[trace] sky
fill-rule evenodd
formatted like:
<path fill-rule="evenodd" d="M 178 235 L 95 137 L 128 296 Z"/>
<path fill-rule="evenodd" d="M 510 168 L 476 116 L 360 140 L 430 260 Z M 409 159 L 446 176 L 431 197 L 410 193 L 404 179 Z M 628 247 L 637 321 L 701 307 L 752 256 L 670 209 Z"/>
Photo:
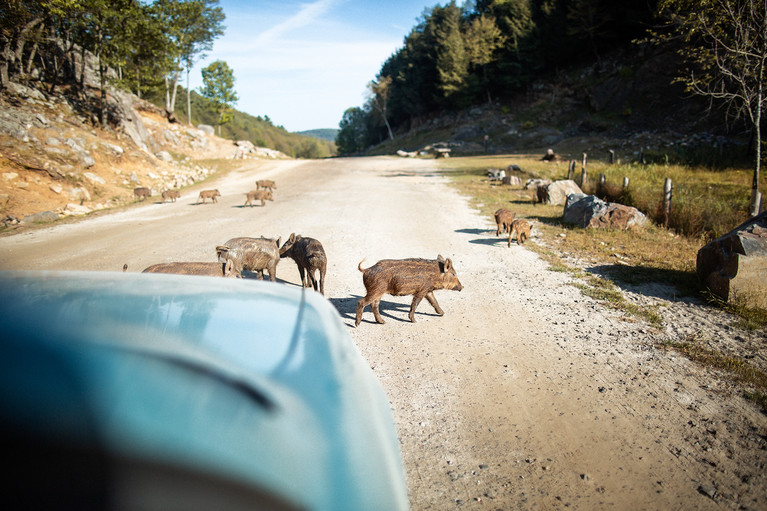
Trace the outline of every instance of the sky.
<path fill-rule="evenodd" d="M 219 5 L 226 15 L 224 35 L 216 40 L 212 50 L 196 63 L 190 74 L 190 88 L 197 89 L 202 86 L 201 69 L 218 59 L 225 61 L 234 72 L 236 89 L 239 99 L 235 106 L 237 110 L 256 116 L 268 116 L 272 123 L 293 132 L 325 128 L 337 128 L 346 108 L 363 106 L 367 97 L 367 84 L 376 77 L 383 63 L 403 45 L 404 39 L 417 24 L 425 9 L 448 2 L 439 0 L 220 0 Z"/>

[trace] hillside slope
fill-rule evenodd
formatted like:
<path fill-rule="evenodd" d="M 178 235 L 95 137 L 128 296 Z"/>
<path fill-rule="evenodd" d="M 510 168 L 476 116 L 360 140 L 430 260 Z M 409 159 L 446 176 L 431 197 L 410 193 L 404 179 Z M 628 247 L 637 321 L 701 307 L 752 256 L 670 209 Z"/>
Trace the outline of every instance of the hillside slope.
<path fill-rule="evenodd" d="M 201 181 L 216 172 L 222 160 L 231 160 L 234 166 L 239 158 L 288 158 L 284 154 L 270 149 L 254 147 L 251 143 L 235 143 L 215 136 L 203 130 L 168 121 L 157 107 L 127 94 L 112 91 L 109 97 L 110 124 L 102 128 L 82 115 L 81 100 L 65 93 L 51 96 L 36 89 L 14 84 L 0 93 L 0 215 L 6 226 L 52 220 L 62 216 L 81 214 L 129 203 L 134 200 L 133 189 L 140 186 L 149 187 L 155 195 L 166 189 L 185 187 Z"/>
<path fill-rule="evenodd" d="M 590 158 L 607 159 L 610 149 L 625 161 L 635 161 L 639 158 L 675 159 L 695 163 L 706 163 L 713 147 L 718 157 L 747 159 L 746 146 L 750 134 L 742 122 L 727 122 L 724 111 L 704 99 L 687 94 L 681 85 L 673 83 L 681 63 L 673 48 L 658 49 L 633 47 L 612 52 L 597 63 L 556 70 L 527 89 L 507 99 L 481 104 L 461 111 L 441 112 L 417 120 L 405 131 L 398 132 L 394 141 L 384 141 L 369 150 L 369 154 L 393 154 L 399 149 L 414 151 L 426 145 L 442 142 L 450 147 L 454 154 L 467 155 L 485 153 L 539 152 L 552 147 L 558 154 L 579 160 L 584 151 Z"/>

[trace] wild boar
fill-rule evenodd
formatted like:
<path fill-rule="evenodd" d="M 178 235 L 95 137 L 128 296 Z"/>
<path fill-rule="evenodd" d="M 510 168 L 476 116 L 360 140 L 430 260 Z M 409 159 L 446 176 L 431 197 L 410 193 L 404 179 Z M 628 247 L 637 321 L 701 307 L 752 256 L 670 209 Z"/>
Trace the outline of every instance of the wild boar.
<path fill-rule="evenodd" d="M 180 192 L 177 190 L 166 190 L 162 192 L 162 196 L 163 202 L 165 202 L 170 199 L 172 203 L 173 202 L 176 202 L 176 199 L 180 198 Z"/>
<path fill-rule="evenodd" d="M 311 287 L 316 291 L 318 290 L 317 280 L 315 278 L 315 271 L 319 271 L 319 291 L 324 296 L 324 286 L 327 263 L 327 259 L 326 254 L 322 245 L 318 240 L 293 233 L 280 249 L 280 258 L 289 257 L 293 259 L 297 265 L 303 286 L 308 288 Z"/>
<path fill-rule="evenodd" d="M 145 187 L 135 187 L 133 193 L 134 191 L 134 197 L 137 199 L 143 200 L 147 198 L 151 197 L 152 193 L 150 189 Z"/>
<path fill-rule="evenodd" d="M 494 215 L 497 226 L 497 231 L 496 235 L 500 236 L 501 233 L 505 233 L 509 231 L 513 220 L 515 215 L 514 213 L 504 208 L 501 208 L 495 211 Z"/>
<path fill-rule="evenodd" d="M 230 277 L 239 277 L 240 275 L 233 270 L 233 264 L 231 260 L 227 260 L 225 263 L 209 262 L 176 262 L 155 264 L 144 269 L 141 273 L 166 273 L 188 275 L 207 276 Z"/>
<path fill-rule="evenodd" d="M 528 237 L 529 239 L 531 226 L 527 220 L 523 219 L 517 219 L 512 222 L 508 240 L 508 247 L 510 247 L 512 239 L 515 234 L 517 235 L 517 244 L 523 244 Z"/>
<path fill-rule="evenodd" d="M 547 203 L 549 200 L 549 191 L 548 184 L 541 184 L 536 187 L 536 196 L 534 204 L 541 203 Z"/>
<path fill-rule="evenodd" d="M 274 200 L 272 192 L 269 190 L 258 190 L 256 191 L 251 191 L 246 194 L 247 198 L 244 206 L 252 206 L 254 201 L 259 200 L 261 201 L 261 206 L 264 206 L 266 200 Z"/>
<path fill-rule="evenodd" d="M 257 189 L 267 189 L 270 191 L 274 191 L 272 190 L 277 188 L 276 187 L 275 181 L 271 180 L 258 180 L 256 181 L 257 187 Z"/>
<path fill-rule="evenodd" d="M 264 270 L 268 271 L 271 282 L 276 281 L 276 267 L 280 260 L 279 252 L 281 239 L 237 237 L 229 240 L 223 245 L 216 247 L 217 256 L 220 263 L 232 262 L 234 272 L 241 276 L 242 271 L 256 272 L 259 279 L 263 280 Z"/>
<path fill-rule="evenodd" d="M 201 191 L 198 197 L 198 203 L 200 202 L 205 203 L 205 199 L 209 198 L 212 199 L 212 202 L 217 203 L 216 197 L 220 197 L 221 195 L 217 188 L 212 190 L 205 190 Z"/>
<path fill-rule="evenodd" d="M 360 261 L 358 268 L 363 274 L 363 282 L 367 292 L 366 296 L 359 300 L 357 305 L 355 327 L 360 324 L 364 307 L 370 303 L 376 322 L 383 324 L 384 322 L 379 312 L 380 299 L 385 294 L 396 296 L 414 295 L 410 309 L 409 316 L 410 322 L 415 322 L 414 311 L 424 296 L 440 316 L 444 314 L 432 292 L 438 289 L 445 289 L 461 291 L 463 287 L 458 279 L 456 272 L 450 259 L 444 259 L 440 254 L 436 260 L 430 260 L 413 258 L 401 260 L 382 260 L 363 271 Z"/>

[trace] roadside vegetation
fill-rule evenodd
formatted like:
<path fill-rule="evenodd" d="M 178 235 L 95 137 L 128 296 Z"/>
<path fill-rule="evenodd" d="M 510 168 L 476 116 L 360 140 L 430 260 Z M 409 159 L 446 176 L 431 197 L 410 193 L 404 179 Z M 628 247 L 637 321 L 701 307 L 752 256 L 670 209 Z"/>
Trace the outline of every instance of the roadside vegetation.
<path fill-rule="evenodd" d="M 629 177 L 629 188 L 624 192 L 618 184 L 610 200 L 632 205 L 648 215 L 648 221 L 643 228 L 627 231 L 577 228 L 562 222 L 563 206 L 536 204 L 534 191 L 522 188 L 529 178 L 567 179 L 569 161 L 552 163 L 541 161 L 541 153 L 478 157 L 458 157 L 439 160 L 443 172 L 472 205 L 494 224 L 493 212 L 502 207 L 515 211 L 516 217 L 530 220 L 538 237 L 525 245 L 548 263 L 551 270 L 567 272 L 576 277 L 575 285 L 586 295 L 658 327 L 662 326 L 663 320 L 659 310 L 627 302 L 620 290 L 621 286 L 652 282 L 674 286 L 679 296 L 702 296 L 713 307 L 717 307 L 741 317 L 740 326 L 746 330 L 757 331 L 767 328 L 767 311 L 725 303 L 714 298 L 700 286 L 696 273 L 696 253 L 705 243 L 730 231 L 747 218 L 748 198 L 746 192 L 750 187 L 750 171 L 739 169 L 713 170 L 666 164 L 613 164 L 594 162 L 589 164 L 589 183 L 595 183 L 600 173 L 606 174 L 608 184 L 621 183 L 624 176 Z M 732 380 L 749 388 L 744 393 L 746 398 L 767 410 L 767 376 L 744 360 L 714 351 L 708 346 L 693 339 L 664 341 L 659 347 L 675 350 L 706 366 L 732 374 Z M 523 185 L 511 186 L 489 181 L 487 174 L 489 169 L 504 169 L 513 164 L 518 165 L 523 171 L 507 173 L 520 177 Z M 669 176 L 674 183 L 674 199 L 668 228 L 664 227 L 659 205 L 662 201 L 663 181 Z M 585 193 L 595 193 L 597 185 L 586 183 Z M 495 227 L 488 227 L 488 235 L 495 235 Z"/>

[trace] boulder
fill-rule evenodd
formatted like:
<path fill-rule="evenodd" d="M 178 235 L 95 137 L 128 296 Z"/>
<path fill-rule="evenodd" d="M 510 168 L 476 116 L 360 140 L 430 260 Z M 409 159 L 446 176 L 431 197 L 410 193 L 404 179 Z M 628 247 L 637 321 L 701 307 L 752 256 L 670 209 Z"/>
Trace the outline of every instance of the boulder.
<path fill-rule="evenodd" d="M 52 211 L 45 211 L 25 216 L 21 221 L 23 223 L 51 222 L 56 220 L 60 217 L 58 214 Z"/>
<path fill-rule="evenodd" d="M 529 189 L 536 190 L 538 186 L 543 185 L 547 185 L 551 183 L 551 180 L 545 179 L 539 179 L 537 178 L 535 179 L 532 178 L 527 180 L 525 184 L 524 189 Z"/>
<path fill-rule="evenodd" d="M 214 135 L 215 131 L 213 126 L 204 124 L 198 124 L 197 129 L 209 135 Z"/>
<path fill-rule="evenodd" d="M 547 187 L 547 198 L 546 203 L 553 205 L 561 205 L 565 204 L 566 199 L 569 194 L 578 193 L 582 193 L 582 191 L 578 185 L 572 180 L 561 180 L 550 183 Z"/>
<path fill-rule="evenodd" d="M 737 227 L 728 233 L 710 242 L 698 251 L 696 265 L 698 278 L 711 292 L 727 302 L 741 302 L 751 307 L 767 309 L 767 210 Z"/>
<path fill-rule="evenodd" d="M 646 216 L 635 208 L 615 203 L 608 203 L 593 195 L 575 194 L 568 195 L 562 221 L 584 228 L 610 228 L 624 230 L 644 224 L 646 220 Z"/>

